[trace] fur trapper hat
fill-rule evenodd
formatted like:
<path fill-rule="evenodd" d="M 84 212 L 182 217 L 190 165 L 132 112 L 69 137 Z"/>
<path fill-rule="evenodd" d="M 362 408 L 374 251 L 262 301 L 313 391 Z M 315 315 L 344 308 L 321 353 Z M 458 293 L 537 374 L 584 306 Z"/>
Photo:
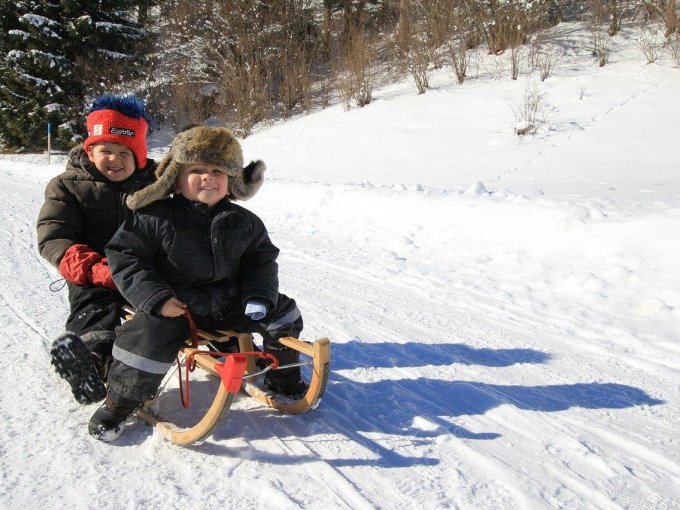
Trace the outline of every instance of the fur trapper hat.
<path fill-rule="evenodd" d="M 126 203 L 130 209 L 136 210 L 164 198 L 173 193 L 182 168 L 189 164 L 207 164 L 227 169 L 229 194 L 228 198 L 232 200 L 246 200 L 254 196 L 263 183 L 266 166 L 262 160 L 252 162 L 244 168 L 242 150 L 238 141 L 228 129 L 196 126 L 179 133 L 173 141 L 168 153 L 159 163 L 155 173 L 157 181 L 128 197 Z"/>

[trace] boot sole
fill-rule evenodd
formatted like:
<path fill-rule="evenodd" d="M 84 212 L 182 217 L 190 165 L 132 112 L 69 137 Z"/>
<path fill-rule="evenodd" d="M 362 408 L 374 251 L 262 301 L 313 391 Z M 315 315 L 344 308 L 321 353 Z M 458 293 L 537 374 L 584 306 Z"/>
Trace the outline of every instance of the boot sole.
<path fill-rule="evenodd" d="M 107 392 L 105 386 L 98 373 L 90 352 L 80 338 L 75 335 L 65 335 L 54 341 L 51 351 L 52 359 L 51 363 L 60 377 L 68 382 L 74 396 L 79 403 L 84 404 L 94 403 L 105 398 Z"/>

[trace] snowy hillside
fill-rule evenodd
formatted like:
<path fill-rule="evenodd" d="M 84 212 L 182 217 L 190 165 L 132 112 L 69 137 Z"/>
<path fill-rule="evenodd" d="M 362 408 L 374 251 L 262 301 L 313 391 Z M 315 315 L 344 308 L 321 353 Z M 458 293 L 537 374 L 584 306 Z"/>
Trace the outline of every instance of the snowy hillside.
<path fill-rule="evenodd" d="M 0 507 L 36 509 L 300 508 L 403 509 L 680 508 L 680 196 L 680 71 L 663 51 L 657 63 L 647 65 L 630 28 L 613 38 L 611 62 L 601 69 L 587 49 L 587 33 L 574 25 L 560 25 L 550 36 L 560 55 L 553 75 L 543 83 L 525 73 L 515 82 L 506 73 L 498 80 L 495 58 L 480 53 L 470 79 L 458 86 L 449 68 L 432 73 L 432 90 L 419 97 L 410 79 L 376 91 L 372 105 L 345 112 L 340 105 L 259 130 L 243 142 L 246 159 L 263 158 L 269 167 L 264 188 L 246 205 L 263 218 L 280 250 L 281 290 L 297 300 L 305 318 L 304 339 L 326 336 L 332 340 L 332 376 L 320 407 L 304 416 L 282 416 L 242 395 L 226 419 L 204 443 L 186 449 L 169 444 L 142 422 L 134 421 L 116 444 L 92 441 L 85 428 L 94 407 L 79 406 L 49 366 L 49 346 L 62 327 L 68 310 L 67 291 L 51 292 L 48 286 L 60 276 L 36 253 L 35 221 L 46 182 L 63 169 L 63 159 L 47 164 L 45 156 L 0 156 L 1 214 L 0 313 L 7 348 L 0 364 Z M 514 134 L 514 110 L 529 82 L 545 93 L 545 121 L 534 135 L 521 139 Z M 217 383 L 197 379 L 192 388 L 196 414 Z M 176 383 L 172 378 L 160 403 L 170 412 L 179 412 Z M 151 154 L 159 158 L 165 149 L 159 138 Z"/>

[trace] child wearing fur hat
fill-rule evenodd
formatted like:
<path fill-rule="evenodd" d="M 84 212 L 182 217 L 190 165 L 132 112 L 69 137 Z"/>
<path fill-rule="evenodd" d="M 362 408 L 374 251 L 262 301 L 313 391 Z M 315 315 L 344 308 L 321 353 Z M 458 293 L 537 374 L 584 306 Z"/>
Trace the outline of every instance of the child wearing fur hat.
<path fill-rule="evenodd" d="M 147 158 L 147 125 L 144 103 L 135 97 L 106 95 L 95 100 L 86 119 L 88 137 L 70 151 L 65 171 L 51 180 L 45 189 L 45 200 L 37 219 L 37 239 L 40 254 L 57 268 L 68 284 L 70 314 L 65 325 L 66 333 L 59 336 L 52 346 L 52 363 L 59 375 L 68 382 L 75 397 L 81 403 L 90 403 L 104 399 L 106 392 L 104 381 L 115 337 L 114 328 L 120 324 L 121 309 L 124 301 L 113 282 L 104 251 L 105 246 L 129 212 L 125 205 L 125 197 L 153 182 L 155 162 Z"/>
<path fill-rule="evenodd" d="M 233 201 L 251 198 L 262 184 L 265 165 L 261 160 L 244 167 L 240 144 L 228 129 L 198 126 L 179 133 L 156 170 L 157 181 L 128 198 L 127 205 L 136 212 L 127 219 L 105 249 L 115 283 L 136 312 L 133 318 L 118 328 L 111 367 L 108 374 L 108 392 L 105 402 L 93 415 L 89 424 L 90 435 L 107 442 L 119 436 L 127 419 L 142 402 L 153 398 L 165 374 L 171 367 L 190 330 L 185 312 L 189 311 L 198 328 L 234 330 L 259 333 L 263 338 L 265 351 L 274 353 L 282 364 L 298 362 L 299 353 L 280 344 L 277 339 L 286 336 L 299 336 L 303 326 L 301 314 L 294 300 L 278 292 L 278 250 L 273 244 L 261 219 Z M 267 372 L 265 387 L 297 399 L 307 390 L 307 384 L 301 379 L 299 367 Z"/>

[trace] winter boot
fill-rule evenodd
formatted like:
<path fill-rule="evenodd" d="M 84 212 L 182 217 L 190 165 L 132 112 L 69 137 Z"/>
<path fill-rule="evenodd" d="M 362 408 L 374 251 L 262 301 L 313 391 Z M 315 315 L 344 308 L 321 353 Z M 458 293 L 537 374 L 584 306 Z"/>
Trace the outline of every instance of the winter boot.
<path fill-rule="evenodd" d="M 301 375 L 300 367 L 291 367 L 267 372 L 265 376 L 264 383 L 265 389 L 292 399 L 297 400 L 303 397 L 310 386 L 304 380 Z M 281 348 L 277 349 L 267 349 L 279 359 L 279 365 L 285 365 L 299 362 L 299 352 L 295 350 L 287 348 Z"/>
<path fill-rule="evenodd" d="M 88 404 L 102 400 L 106 395 L 106 388 L 104 382 L 100 376 L 99 369 L 95 360 L 81 338 L 73 333 L 68 332 L 59 336 L 52 344 L 51 353 L 52 359 L 51 363 L 60 377 L 67 381 L 71 387 L 72 392 L 77 401 L 82 404 Z"/>
<path fill-rule="evenodd" d="M 141 404 L 140 402 L 109 394 L 104 402 L 89 420 L 88 431 L 90 435 L 99 440 L 106 442 L 113 441 L 118 438 L 125 428 L 127 420 L 132 414 Z"/>
<path fill-rule="evenodd" d="M 98 330 L 88 332 L 82 335 L 82 340 L 90 352 L 93 358 L 99 374 L 102 381 L 106 381 L 110 365 L 112 361 L 112 350 L 116 337 L 115 332 L 106 330 Z"/>

